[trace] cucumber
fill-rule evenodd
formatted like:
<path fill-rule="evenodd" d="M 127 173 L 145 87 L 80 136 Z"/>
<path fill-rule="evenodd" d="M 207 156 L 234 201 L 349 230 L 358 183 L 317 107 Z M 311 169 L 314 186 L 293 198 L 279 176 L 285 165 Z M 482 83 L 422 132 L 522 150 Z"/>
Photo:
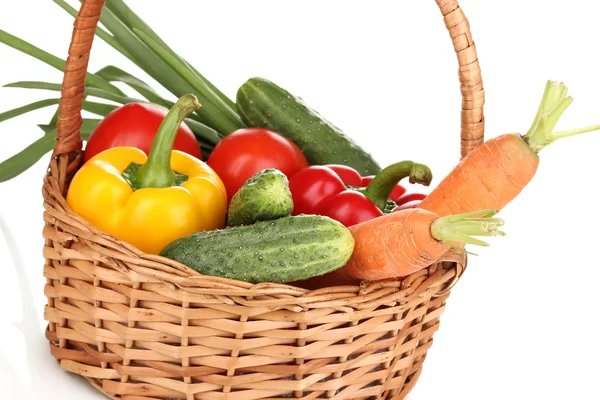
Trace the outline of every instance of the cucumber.
<path fill-rule="evenodd" d="M 369 153 L 364 150 L 354 141 L 339 129 L 306 104 L 301 98 L 295 96 L 272 82 L 262 78 L 255 77 L 248 80 L 238 89 L 236 102 L 238 111 L 244 123 L 249 127 L 258 127 L 268 129 L 283 135 L 300 147 L 308 161 L 311 165 L 336 164 L 347 165 L 357 170 L 362 175 L 374 175 L 382 169 Z"/>
<path fill-rule="evenodd" d="M 176 240 L 165 247 L 160 255 L 181 263 L 203 274 L 233 279 L 253 283 L 269 282 L 282 283 L 298 281 L 325 274 L 344 266 L 352 254 L 354 247 L 354 239 L 349 230 L 340 223 L 328 217 L 313 215 L 299 215 L 281 218 L 273 221 L 261 221 L 252 225 L 233 227 L 218 230 L 198 232 L 186 237 Z"/>
<path fill-rule="evenodd" d="M 256 222 L 276 219 L 291 215 L 293 208 L 293 204 L 292 195 L 289 188 L 289 182 L 285 174 L 276 169 L 271 168 L 260 171 L 247 180 L 231 199 L 228 212 L 227 221 L 228 226 L 250 225 Z"/>

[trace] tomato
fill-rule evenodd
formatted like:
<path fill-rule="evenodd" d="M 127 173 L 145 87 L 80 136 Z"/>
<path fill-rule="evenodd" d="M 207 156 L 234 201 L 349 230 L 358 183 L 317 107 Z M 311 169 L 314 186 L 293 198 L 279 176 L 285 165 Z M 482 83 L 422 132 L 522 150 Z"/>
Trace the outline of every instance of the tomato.
<path fill-rule="evenodd" d="M 248 178 L 264 169 L 273 168 L 278 170 L 285 174 L 288 178 L 301 169 L 307 167 L 308 163 L 304 155 L 298 146 L 288 139 L 277 133 L 266 129 L 258 128 L 243 128 L 235 131 L 223 138 L 215 147 L 206 163 L 219 175 L 227 190 L 228 200 L 230 200 Z"/>
<path fill-rule="evenodd" d="M 105 116 L 91 134 L 87 142 L 84 153 L 84 163 L 97 154 L 107 149 L 122 146 L 129 146 L 138 148 L 148 154 L 157 131 L 168 111 L 167 109 L 157 105 L 141 103 L 129 103 L 114 110 Z M 173 149 L 182 151 L 202 160 L 201 148 L 195 137 L 193 132 L 186 124 L 182 123 L 175 139 Z"/>

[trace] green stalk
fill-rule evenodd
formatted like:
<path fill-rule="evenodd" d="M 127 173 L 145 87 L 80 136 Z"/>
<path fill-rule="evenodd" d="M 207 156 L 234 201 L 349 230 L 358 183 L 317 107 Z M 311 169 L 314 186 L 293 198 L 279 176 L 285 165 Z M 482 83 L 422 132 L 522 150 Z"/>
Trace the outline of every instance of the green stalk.
<path fill-rule="evenodd" d="M 121 82 L 126 84 L 150 102 L 164 107 L 168 109 L 172 108 L 175 103 L 162 97 L 150 86 L 140 79 L 114 66 L 109 65 L 96 72 L 96 75 L 110 82 Z M 196 121 L 197 125 L 201 126 L 203 130 L 209 130 L 221 139 L 221 135 L 213 129 L 204 124 L 201 123 L 201 118 L 193 112 L 188 118 Z"/>
<path fill-rule="evenodd" d="M 18 153 L 0 163 L 0 182 L 4 182 L 16 177 L 31 167 L 54 148 L 56 137 L 56 129 L 53 129 Z M 95 119 L 84 119 L 81 129 L 81 134 L 82 140 L 87 140 L 92 132 L 100 121 Z"/>
<path fill-rule="evenodd" d="M 201 139 L 205 142 L 211 144 L 211 148 L 219 142 L 222 137 L 217 131 L 201 123 L 187 117 L 184 121 L 197 137 Z M 96 88 L 85 87 L 85 96 L 91 96 L 113 101 L 120 104 L 126 104 L 134 102 L 143 103 L 147 103 L 146 101 L 118 95 L 112 94 Z M 61 91 L 61 85 L 53 83 L 30 81 L 25 81 L 21 82 L 16 82 L 5 85 L 3 87 L 22 88 L 57 91 Z M 84 101 L 83 105 L 83 109 L 96 114 L 104 116 L 114 109 L 112 105 Z M 55 126 L 55 123 L 51 123 L 50 126 Z"/>
<path fill-rule="evenodd" d="M 238 128 L 236 122 L 229 119 L 227 113 L 217 107 L 214 106 L 210 99 L 205 98 L 190 85 L 172 68 L 158 55 L 151 50 L 148 46 L 112 13 L 110 9 L 104 8 L 101 18 L 101 22 L 113 35 L 138 61 L 143 70 L 147 73 L 176 96 L 180 97 L 188 93 L 196 93 L 203 106 L 197 113 L 202 119 L 201 122 L 213 128 L 224 135 Z"/>
<path fill-rule="evenodd" d="M 168 113 L 158 129 L 152 144 L 146 163 L 139 168 L 133 180 L 132 185 L 135 189 L 144 188 L 161 188 L 173 186 L 177 180 L 177 177 L 171 166 L 170 162 L 173 145 L 180 125 L 186 117 L 192 112 L 198 109 L 200 105 L 196 96 L 190 94 L 180 98 Z"/>
<path fill-rule="evenodd" d="M 125 104 L 133 102 L 145 102 L 145 101 L 125 96 L 125 95 L 116 94 L 94 87 L 86 87 L 83 93 L 87 96 L 92 96 L 116 102 L 121 104 Z M 55 91 L 61 91 L 61 85 L 56 83 L 43 82 L 39 81 L 23 81 L 19 82 L 15 82 L 4 85 L 4 87 L 15 88 L 20 88 Z"/>
<path fill-rule="evenodd" d="M 31 103 L 27 105 L 20 107 L 1 113 L 0 114 L 0 122 L 2 122 L 24 114 L 35 110 L 58 104 L 59 99 L 46 99 Z"/>
<path fill-rule="evenodd" d="M 154 41 L 147 35 L 134 27 L 133 31 L 142 41 L 172 68 L 186 81 L 203 100 L 203 105 L 208 104 L 214 108 L 219 110 L 223 115 L 223 121 L 222 121 L 224 132 L 230 133 L 245 126 L 238 114 L 220 99 L 216 96 L 194 76 L 193 72 L 182 66 L 181 62 L 177 58 L 161 47 L 161 45 Z"/>
<path fill-rule="evenodd" d="M 469 244 L 488 247 L 489 244 L 473 236 L 505 236 L 505 232 L 498 230 L 499 227 L 504 225 L 504 220 L 497 218 L 491 218 L 497 214 L 497 210 L 481 210 L 477 211 L 438 218 L 431 226 L 431 235 L 437 240 L 445 243 L 456 249 L 455 243 Z"/>
<path fill-rule="evenodd" d="M 0 43 L 3 43 L 10 47 L 22 52 L 43 62 L 63 72 L 64 72 L 65 60 L 55 56 L 27 42 L 0 29 Z M 117 87 L 92 74 L 88 73 L 86 76 L 86 81 L 91 86 L 99 88 L 111 93 L 122 95 L 124 95 Z"/>
<path fill-rule="evenodd" d="M 96 30 L 96 35 L 122 54 L 134 63 L 139 66 L 136 61 L 133 57 L 115 38 L 102 28 L 103 27 L 98 26 Z M 55 4 L 59 5 L 62 9 L 69 13 L 71 16 L 76 17 L 78 13 L 78 11 L 63 0 L 53 0 Z"/>
<path fill-rule="evenodd" d="M 432 177 L 432 172 L 426 165 L 415 163 L 411 161 L 403 161 L 390 165 L 379 172 L 362 192 L 368 198 L 379 208 L 384 211 L 386 210 L 388 199 L 397 184 L 408 176 L 410 184 L 421 184 L 427 186 L 431 183 Z"/>
<path fill-rule="evenodd" d="M 151 28 L 147 23 L 143 20 L 122 0 L 107 0 L 106 5 L 114 14 L 118 18 L 131 29 L 135 31 L 134 27 L 149 37 L 178 61 L 181 66 L 187 68 L 195 77 L 199 81 L 210 90 L 231 109 L 235 110 L 235 103 L 225 95 L 207 79 L 168 46 Z"/>
<path fill-rule="evenodd" d="M 163 98 L 151 87 L 140 79 L 116 67 L 109 65 L 96 72 L 96 75 L 110 82 L 123 82 L 137 92 L 147 100 L 152 103 L 157 104 L 170 109 L 174 104 L 174 103 Z"/>
<path fill-rule="evenodd" d="M 543 148 L 560 139 L 593 131 L 600 130 L 600 125 L 597 125 L 564 131 L 553 132 L 560 118 L 573 101 L 573 98 L 567 96 L 568 88 L 561 82 L 548 81 L 536 116 L 529 130 L 523 137 L 530 147 L 535 153 L 539 153 Z"/>

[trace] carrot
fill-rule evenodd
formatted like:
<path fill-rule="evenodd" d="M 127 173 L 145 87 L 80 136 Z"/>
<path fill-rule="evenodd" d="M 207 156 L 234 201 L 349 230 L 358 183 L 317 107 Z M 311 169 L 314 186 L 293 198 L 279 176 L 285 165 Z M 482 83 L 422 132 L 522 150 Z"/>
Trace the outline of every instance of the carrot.
<path fill-rule="evenodd" d="M 560 117 L 572 102 L 572 98 L 567 96 L 567 87 L 562 83 L 548 81 L 537 115 L 529 131 L 524 135 L 514 133 L 501 135 L 486 141 L 468 154 L 420 204 L 421 208 L 443 216 L 485 209 L 501 210 L 514 199 L 533 178 L 537 170 L 539 162 L 538 154 L 543 148 L 559 139 L 600 129 L 600 125 L 560 132 L 553 132 Z"/>
<path fill-rule="evenodd" d="M 362 281 L 376 281 L 406 276 L 427 267 L 435 262 L 457 243 L 487 246 L 485 242 L 472 236 L 486 236 L 505 235 L 497 228 L 503 225 L 503 220 L 493 217 L 497 212 L 490 210 L 479 210 L 475 212 L 439 218 L 435 213 L 418 208 L 412 208 L 389 214 L 349 227 L 355 241 L 355 247 L 352 255 L 345 266 L 331 273 L 310 280 L 301 286 L 311 289 L 322 287 L 349 284 L 356 284 Z"/>

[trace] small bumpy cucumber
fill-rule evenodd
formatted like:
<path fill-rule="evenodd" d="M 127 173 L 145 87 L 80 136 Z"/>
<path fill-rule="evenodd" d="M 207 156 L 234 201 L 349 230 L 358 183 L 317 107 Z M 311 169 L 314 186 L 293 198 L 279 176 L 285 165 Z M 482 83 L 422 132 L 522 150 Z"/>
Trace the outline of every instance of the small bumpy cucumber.
<path fill-rule="evenodd" d="M 273 220 L 291 215 L 293 208 L 293 202 L 292 195 L 289 188 L 289 182 L 285 174 L 276 169 L 271 168 L 260 171 L 247 180 L 232 198 L 229 207 L 227 219 L 227 225 L 231 226 L 250 225 L 256 222 L 261 221 Z"/>
<path fill-rule="evenodd" d="M 177 261 L 205 275 L 223 277 L 253 283 L 269 282 L 284 283 L 303 280 L 333 271 L 345 265 L 352 254 L 354 247 L 354 240 L 349 230 L 340 223 L 328 217 L 313 215 L 300 215 L 287 217 L 272 221 L 262 221 L 251 225 L 199 232 L 172 242 L 161 252 L 161 256 Z"/>
<path fill-rule="evenodd" d="M 248 80 L 237 91 L 237 109 L 243 121 L 247 126 L 265 128 L 276 132 L 288 138 L 301 148 L 309 163 L 313 165 L 334 164 L 340 164 L 349 166 L 357 170 L 362 175 L 374 175 L 382 169 L 369 153 L 364 150 L 354 141 L 339 129 L 306 104 L 301 98 L 295 96 L 272 82 L 262 78 L 255 77 Z"/>

